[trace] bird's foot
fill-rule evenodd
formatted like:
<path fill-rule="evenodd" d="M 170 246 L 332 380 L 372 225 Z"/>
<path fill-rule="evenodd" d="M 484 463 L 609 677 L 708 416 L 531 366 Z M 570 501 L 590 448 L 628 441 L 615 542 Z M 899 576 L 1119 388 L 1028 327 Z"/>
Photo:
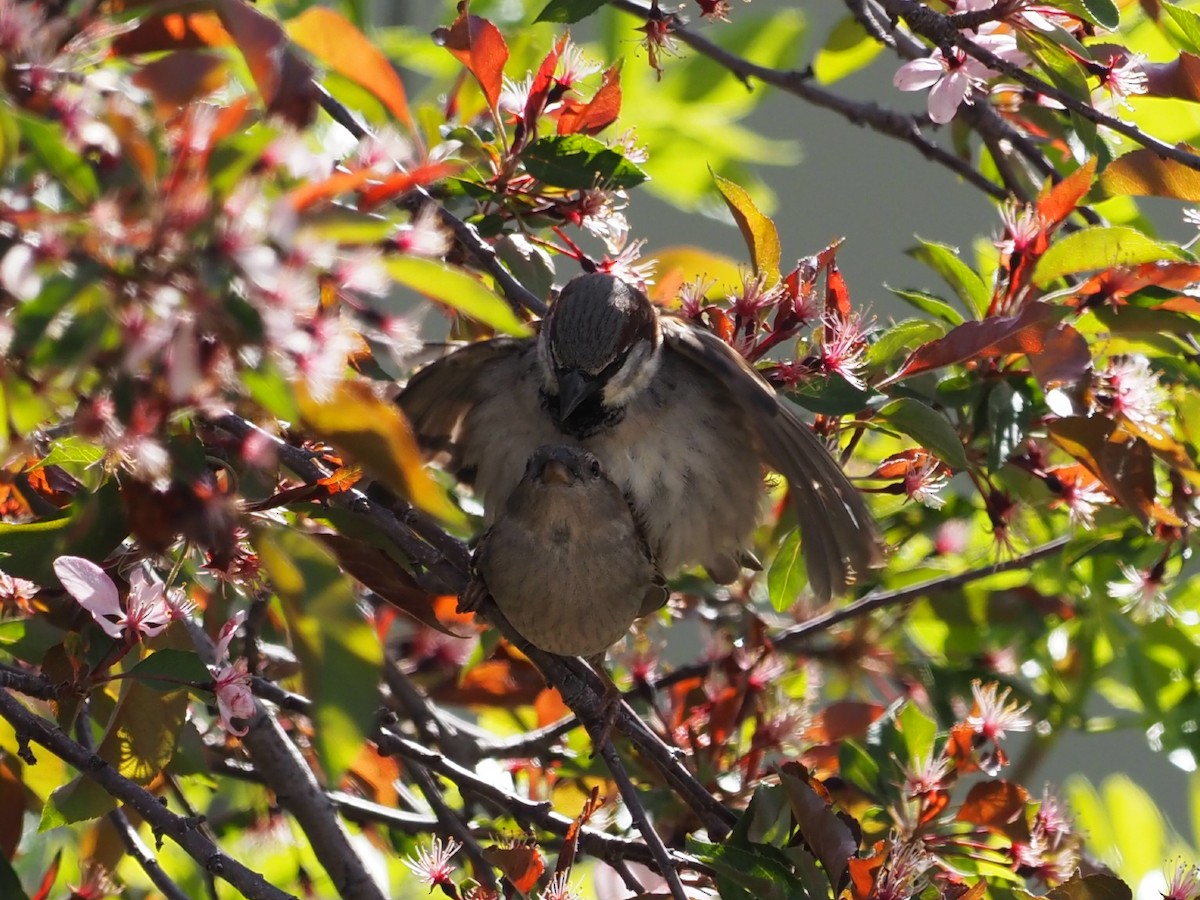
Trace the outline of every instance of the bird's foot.
<path fill-rule="evenodd" d="M 477 611 L 489 592 L 481 578 L 475 576 L 467 585 L 459 595 L 457 609 L 460 614 L 473 613 Z"/>
<path fill-rule="evenodd" d="M 586 660 L 602 681 L 605 688 L 602 699 L 600 729 L 593 739 L 593 758 L 610 739 L 612 730 L 619 712 L 622 701 L 622 692 L 618 685 L 614 682 L 604 666 L 604 653 Z"/>

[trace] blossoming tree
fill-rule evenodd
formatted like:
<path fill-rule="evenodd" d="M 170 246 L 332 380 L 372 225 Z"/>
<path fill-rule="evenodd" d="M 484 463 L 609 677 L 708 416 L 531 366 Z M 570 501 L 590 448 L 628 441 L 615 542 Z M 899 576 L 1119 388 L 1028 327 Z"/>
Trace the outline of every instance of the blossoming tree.
<path fill-rule="evenodd" d="M 853 0 L 811 61 L 795 59 L 796 18 L 718 0 L 577 0 L 447 7 L 433 36 L 364 24 L 361 5 L 253 4 L 244 0 L 96 4 L 0 0 L 0 448 L 0 897 L 194 897 L 407 896 L 422 885 L 449 897 L 1103 898 L 1200 895 L 1195 845 L 1167 829 L 1134 784 L 1043 786 L 1035 763 L 1063 733 L 1123 726 L 1144 730 L 1181 767 L 1195 769 L 1200 716 L 1200 594 L 1189 558 L 1200 478 L 1200 264 L 1188 244 L 1162 239 L 1139 201 L 1200 202 L 1200 8 L 1166 0 Z M 801 409 L 869 498 L 890 547 L 887 564 L 827 609 L 812 605 L 793 524 L 783 512 L 757 535 L 764 570 L 721 588 L 689 572 L 672 581 L 672 599 L 610 654 L 626 698 L 606 735 L 604 688 L 581 662 L 541 653 L 511 630 L 456 611 L 480 517 L 469 492 L 429 469 L 391 398 L 445 321 L 454 340 L 529 333 L 559 284 L 578 271 L 608 271 L 646 289 L 661 306 L 726 340 Z M 964 251 L 924 241 L 912 253 L 930 269 L 924 288 L 894 292 L 915 314 L 874 320 L 838 268 L 841 246 L 798 247 L 777 229 L 750 177 L 756 136 L 740 123 L 767 85 L 865 126 L 874 141 L 899 141 L 997 204 L 997 230 Z M 637 196 L 650 186 L 678 206 L 720 208 L 742 253 L 649 242 L 637 229 Z M 838 79 L 867 66 L 881 75 L 868 103 L 840 95 Z M 574 44 L 566 25 L 599 22 L 608 46 Z M 928 91 L 927 113 L 905 114 L 898 91 Z"/>

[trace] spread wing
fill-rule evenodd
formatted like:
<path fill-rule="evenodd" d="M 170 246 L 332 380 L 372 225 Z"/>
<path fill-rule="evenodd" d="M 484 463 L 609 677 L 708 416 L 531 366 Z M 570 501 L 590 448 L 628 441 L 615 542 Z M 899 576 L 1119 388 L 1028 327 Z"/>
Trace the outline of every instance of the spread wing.
<path fill-rule="evenodd" d="M 461 458 L 459 444 L 463 420 L 472 408 L 487 392 L 496 390 L 488 377 L 489 369 L 527 350 L 529 340 L 498 338 L 466 345 L 427 365 L 412 377 L 395 401 L 411 423 L 419 443 L 430 459 L 436 461 L 457 476 L 461 475 Z"/>
<path fill-rule="evenodd" d="M 662 332 L 666 349 L 678 353 L 719 378 L 729 391 L 729 402 L 744 408 L 761 444 L 765 463 L 788 479 L 792 501 L 798 517 L 809 580 L 815 594 L 823 599 L 844 592 L 859 574 L 882 563 L 882 548 L 877 529 L 862 497 L 821 442 L 768 383 L 731 348 L 714 335 L 674 318 L 662 317 Z"/>

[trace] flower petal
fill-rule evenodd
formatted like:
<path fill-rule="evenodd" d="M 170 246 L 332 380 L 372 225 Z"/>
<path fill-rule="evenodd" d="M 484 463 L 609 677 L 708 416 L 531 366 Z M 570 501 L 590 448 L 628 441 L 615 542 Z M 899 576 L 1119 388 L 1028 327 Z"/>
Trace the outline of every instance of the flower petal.
<path fill-rule="evenodd" d="M 107 616 L 123 617 L 124 613 L 120 605 L 118 589 L 107 574 L 96 564 L 86 559 L 70 556 L 61 556 L 54 561 L 53 566 L 56 574 L 66 590 L 82 607 L 88 611 L 105 632 L 115 639 L 122 635 L 122 625 L 110 621 Z"/>
<path fill-rule="evenodd" d="M 960 69 L 948 74 L 931 89 L 928 99 L 928 108 L 930 120 L 938 124 L 947 124 L 953 119 L 961 103 L 966 99 L 971 87 L 969 77 Z"/>
<path fill-rule="evenodd" d="M 893 85 L 901 91 L 915 91 L 931 87 L 947 74 L 939 54 L 932 57 L 917 59 L 904 64 L 896 72 L 893 79 Z"/>

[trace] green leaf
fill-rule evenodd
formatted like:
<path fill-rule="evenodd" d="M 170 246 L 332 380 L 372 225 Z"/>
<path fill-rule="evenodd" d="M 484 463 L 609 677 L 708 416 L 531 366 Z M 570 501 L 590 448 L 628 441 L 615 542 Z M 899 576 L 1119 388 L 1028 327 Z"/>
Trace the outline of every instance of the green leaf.
<path fill-rule="evenodd" d="M 98 754 L 112 765 L 117 772 L 141 785 L 146 785 L 158 778 L 173 756 L 178 735 L 186 717 L 189 697 L 181 685 L 174 685 L 172 693 L 161 694 L 162 685 L 151 686 L 139 680 L 125 679 L 120 698 L 97 749 Z"/>
<path fill-rule="evenodd" d="M 945 415 L 920 401 L 912 398 L 900 398 L 884 405 L 879 411 L 880 416 L 895 428 L 915 439 L 925 448 L 956 470 L 964 470 L 970 467 L 959 435 Z"/>
<path fill-rule="evenodd" d="M 714 172 L 712 176 L 716 185 L 732 215 L 749 249 L 755 274 L 765 279 L 767 285 L 772 286 L 780 280 L 781 243 L 774 221 L 760 211 L 747 191 L 733 182 L 718 175 Z"/>
<path fill-rule="evenodd" d="M 881 773 L 878 761 L 857 741 L 845 738 L 841 743 L 838 754 L 838 771 L 843 778 L 863 791 L 869 796 L 876 796 L 880 790 Z"/>
<path fill-rule="evenodd" d="M 845 415 L 857 413 L 866 407 L 871 398 L 877 395 L 872 391 L 859 389 L 837 374 L 832 374 L 822 378 L 818 376 L 800 384 L 787 394 L 790 399 L 812 412 L 825 415 Z"/>
<path fill-rule="evenodd" d="M 820 84 L 830 84 L 865 67 L 883 50 L 883 46 L 871 36 L 854 16 L 846 15 L 836 23 L 825 43 L 817 53 L 812 63 L 813 73 Z"/>
<path fill-rule="evenodd" d="M 290 422 L 298 421 L 300 415 L 294 391 L 290 383 L 277 366 L 269 359 L 264 359 L 256 368 L 243 368 L 240 373 L 242 383 L 252 399 L 267 412 L 279 419 Z"/>
<path fill-rule="evenodd" d="M 1174 245 L 1153 240 L 1137 228 L 1126 226 L 1092 226 L 1066 235 L 1052 244 L 1038 262 L 1033 275 L 1034 282 L 1041 287 L 1046 287 L 1057 278 L 1065 275 L 1120 266 L 1131 266 L 1164 260 L 1187 260 L 1187 256 Z"/>
<path fill-rule="evenodd" d="M 551 22 L 569 24 L 577 22 L 589 16 L 600 9 L 606 4 L 606 0 L 550 0 L 534 20 L 536 22 Z"/>
<path fill-rule="evenodd" d="M 158 692 L 170 692 L 204 685 L 212 681 L 211 673 L 195 652 L 176 649 L 162 649 L 149 655 L 130 670 L 129 677 L 140 681 L 148 687 Z"/>
<path fill-rule="evenodd" d="M 1088 51 L 1061 28 L 1057 28 L 1050 36 L 1031 30 L 1023 30 L 1018 35 L 1021 47 L 1035 59 L 1046 73 L 1051 83 L 1060 90 L 1085 103 L 1091 104 L 1087 73 L 1078 59 L 1091 59 Z M 1095 123 L 1073 112 L 1070 117 L 1073 128 L 1085 147 L 1093 149 L 1098 141 Z"/>
<path fill-rule="evenodd" d="M 768 845 L 752 844 L 743 847 L 708 843 L 688 837 L 688 850 L 716 870 L 718 894 L 724 900 L 802 900 L 809 895 L 788 861 L 779 849 Z"/>
<path fill-rule="evenodd" d="M 584 190 L 599 185 L 609 189 L 631 188 L 646 181 L 649 177 L 643 170 L 620 153 L 595 138 L 580 134 L 544 137 L 529 145 L 520 155 L 529 174 L 548 185 L 562 188 Z"/>
<path fill-rule="evenodd" d="M 311 537 L 295 531 L 279 528 L 256 533 L 252 540 L 283 607 L 291 635 L 302 664 L 301 676 L 306 694 L 313 700 L 314 742 L 329 783 L 337 783 L 360 752 L 373 725 L 379 703 L 375 690 L 382 663 L 382 650 L 374 630 L 358 610 L 355 591 L 330 554 Z"/>
<path fill-rule="evenodd" d="M 117 799 L 85 775 L 79 775 L 52 792 L 43 806 L 37 831 L 42 832 L 62 826 L 97 818 L 117 808 Z"/>
<path fill-rule="evenodd" d="M 55 440 L 48 455 L 38 463 L 37 468 L 52 465 L 75 464 L 86 466 L 91 465 L 104 458 L 105 452 L 102 448 L 87 442 L 76 436 L 70 435 Z"/>
<path fill-rule="evenodd" d="M 1174 23 L 1179 28 L 1189 45 L 1187 49 L 1200 54 L 1200 12 L 1178 6 L 1165 1 L 1161 4 Z"/>
<path fill-rule="evenodd" d="M 918 237 L 922 244 L 905 251 L 907 255 L 929 266 L 948 283 L 963 303 L 967 311 L 976 317 L 983 317 L 991 301 L 991 291 L 980 276 L 961 259 L 954 248 Z"/>
<path fill-rule="evenodd" d="M 1055 4 L 1058 8 L 1110 31 L 1116 30 L 1120 24 L 1120 10 L 1111 0 L 1062 0 Z"/>
<path fill-rule="evenodd" d="M 954 326 L 964 323 L 964 317 L 947 302 L 939 297 L 924 291 L 909 289 L 899 289 L 888 287 L 891 292 L 919 310 L 934 316 Z"/>
<path fill-rule="evenodd" d="M 807 573 L 801 550 L 799 529 L 791 529 L 782 541 L 769 567 L 767 581 L 769 595 L 774 608 L 780 612 L 790 609 L 807 583 Z"/>
<path fill-rule="evenodd" d="M 87 205 L 95 201 L 99 194 L 99 186 L 94 172 L 89 163 L 71 149 L 65 130 L 58 124 L 18 111 L 17 118 L 21 134 L 32 155 L 82 204 Z"/>
<path fill-rule="evenodd" d="M 907 749 L 909 762 L 917 762 L 926 759 L 932 751 L 937 733 L 937 723 L 922 712 L 913 702 L 906 702 L 896 717 L 897 727 Z"/>
<path fill-rule="evenodd" d="M 876 340 L 869 348 L 866 357 L 867 368 L 876 369 L 883 368 L 893 361 L 902 361 L 902 357 L 918 345 L 943 337 L 947 329 L 943 323 L 930 320 L 908 319 L 893 325 Z"/>
<path fill-rule="evenodd" d="M 429 298 L 447 305 L 500 332 L 518 336 L 525 336 L 531 333 L 529 326 L 520 320 L 504 300 L 467 272 L 430 259 L 408 256 L 387 258 L 384 262 L 391 279 Z"/>

